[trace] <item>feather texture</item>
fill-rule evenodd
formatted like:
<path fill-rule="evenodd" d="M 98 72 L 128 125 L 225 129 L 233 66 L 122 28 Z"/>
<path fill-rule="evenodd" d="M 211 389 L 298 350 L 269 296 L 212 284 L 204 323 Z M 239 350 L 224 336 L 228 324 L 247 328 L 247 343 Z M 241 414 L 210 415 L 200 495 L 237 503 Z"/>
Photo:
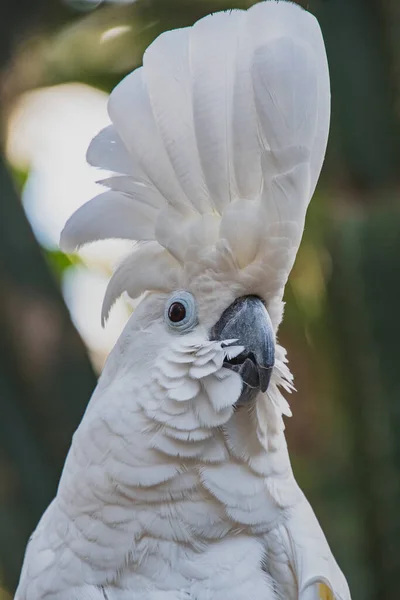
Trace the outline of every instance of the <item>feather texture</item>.
<path fill-rule="evenodd" d="M 103 325 L 107 318 L 111 308 L 116 299 L 125 291 L 127 292 L 132 299 L 138 298 L 143 291 L 143 283 L 146 289 L 167 293 L 170 290 L 171 282 L 174 282 L 175 286 L 179 288 L 180 276 L 180 270 L 179 265 L 169 253 L 157 243 L 153 242 L 148 242 L 135 248 L 133 252 L 124 259 L 114 272 L 108 285 L 104 299 L 102 309 L 102 319 Z"/>
<path fill-rule="evenodd" d="M 128 151 L 113 126 L 108 126 L 99 132 L 91 142 L 87 151 L 86 158 L 88 163 L 92 166 L 101 168 L 105 170 L 114 171 L 120 173 L 134 175 L 134 169 L 138 167 L 133 162 Z"/>
<path fill-rule="evenodd" d="M 190 33 L 190 63 L 192 76 L 194 125 L 201 163 L 212 201 L 212 207 L 221 215 L 231 199 L 237 197 L 234 178 L 232 133 L 233 113 L 233 98 L 234 80 L 239 31 L 245 21 L 245 13 L 240 11 L 232 11 L 227 19 L 226 12 L 208 16 L 196 23 Z"/>
<path fill-rule="evenodd" d="M 96 197 L 85 204 L 74 213 L 67 223 L 64 232 L 61 237 L 61 247 L 66 251 L 73 251 L 86 243 L 104 239 L 117 238 L 135 240 L 139 237 L 143 240 L 153 240 L 155 236 L 154 229 L 154 208 L 149 205 L 137 201 L 133 198 L 111 190 Z"/>
<path fill-rule="evenodd" d="M 164 144 L 175 173 L 188 200 L 200 214 L 207 212 L 211 201 L 200 163 L 194 127 L 191 74 L 189 61 L 191 30 L 186 28 L 170 32 L 168 36 L 164 35 L 158 37 L 145 53 L 143 61 L 143 70 L 148 88 L 151 105 Z M 165 104 L 165 92 L 167 88 L 169 100 Z"/>
<path fill-rule="evenodd" d="M 122 81 L 111 94 L 109 102 L 109 114 L 118 132 L 132 156 L 134 162 L 138 162 L 145 175 L 162 194 L 170 204 L 178 210 L 188 204 L 186 197 L 175 174 L 159 131 L 157 121 L 152 109 L 145 80 L 143 74 L 143 67 L 136 70 Z"/>

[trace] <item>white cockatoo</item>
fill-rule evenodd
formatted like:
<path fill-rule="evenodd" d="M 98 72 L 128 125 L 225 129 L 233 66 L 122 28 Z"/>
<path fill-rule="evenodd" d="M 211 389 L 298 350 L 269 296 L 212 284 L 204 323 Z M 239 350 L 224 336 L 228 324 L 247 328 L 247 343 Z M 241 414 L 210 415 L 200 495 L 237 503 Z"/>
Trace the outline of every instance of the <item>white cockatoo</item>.
<path fill-rule="evenodd" d="M 88 149 L 88 163 L 115 173 L 102 182 L 108 190 L 87 203 L 70 218 L 62 234 L 61 246 L 69 252 L 88 242 L 109 238 L 135 240 L 133 251 L 117 268 L 106 291 L 102 316 L 105 320 L 115 299 L 125 291 L 132 299 L 144 294 L 110 356 L 71 445 L 56 495 L 29 541 L 16 598 L 20 600 L 349 600 L 348 584 L 335 561 L 313 511 L 293 477 L 284 435 L 283 415 L 291 415 L 280 389 L 291 390 L 292 378 L 276 334 L 283 312 L 283 291 L 301 239 L 307 206 L 317 183 L 326 148 L 330 116 L 330 91 L 327 58 L 317 19 L 294 3 L 268 0 L 248 9 L 211 14 L 190 27 L 162 33 L 146 50 L 142 67 L 129 74 L 113 91 L 108 104 L 112 124 L 98 134 Z"/>

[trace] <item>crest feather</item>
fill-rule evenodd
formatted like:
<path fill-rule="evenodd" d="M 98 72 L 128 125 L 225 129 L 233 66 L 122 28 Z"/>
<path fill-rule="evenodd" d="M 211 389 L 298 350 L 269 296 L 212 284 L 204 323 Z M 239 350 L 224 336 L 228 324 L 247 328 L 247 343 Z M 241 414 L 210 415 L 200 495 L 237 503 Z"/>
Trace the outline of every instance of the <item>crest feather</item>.
<path fill-rule="evenodd" d="M 118 238 L 130 240 L 151 240 L 155 239 L 154 222 L 156 215 L 156 211 L 151 205 L 139 202 L 132 197 L 110 190 L 94 198 L 79 208 L 69 219 L 61 235 L 60 246 L 65 251 L 73 251 L 81 246 L 90 242 L 112 238 Z"/>
<path fill-rule="evenodd" d="M 234 270 L 248 281 L 257 274 L 253 284 L 278 316 L 284 288 L 301 239 L 307 207 L 315 188 L 325 154 L 330 118 L 330 92 L 328 67 L 322 35 L 317 21 L 311 14 L 291 2 L 266 0 L 245 11 L 237 10 L 209 15 L 191 27 L 162 33 L 145 52 L 143 66 L 126 77 L 110 95 L 109 112 L 113 124 L 101 132 L 90 145 L 87 156 L 90 164 L 116 173 L 101 183 L 111 189 L 82 207 L 68 222 L 62 234 L 62 246 L 69 250 L 94 240 L 114 237 L 153 241 L 127 258 L 116 274 L 105 301 L 106 313 L 118 293 L 127 290 L 134 295 L 157 287 L 157 276 L 148 277 L 140 262 L 147 263 L 171 291 L 176 282 L 173 270 L 165 269 L 166 254 L 184 271 L 197 262 Z"/>
<path fill-rule="evenodd" d="M 179 287 L 181 272 L 179 265 L 168 251 L 155 242 L 146 242 L 138 245 L 131 254 L 126 257 L 115 270 L 108 284 L 102 307 L 102 325 L 106 321 L 113 304 L 126 291 L 131 299 L 136 299 L 146 290 L 150 290 L 169 293 L 171 287 Z"/>

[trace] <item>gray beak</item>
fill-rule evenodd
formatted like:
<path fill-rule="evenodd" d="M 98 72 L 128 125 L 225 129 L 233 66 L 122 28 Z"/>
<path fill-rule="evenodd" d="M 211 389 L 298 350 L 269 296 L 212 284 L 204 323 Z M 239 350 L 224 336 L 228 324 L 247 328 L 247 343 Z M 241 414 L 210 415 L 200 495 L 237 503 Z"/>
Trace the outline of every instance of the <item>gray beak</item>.
<path fill-rule="evenodd" d="M 259 391 L 265 392 L 269 385 L 275 358 L 275 337 L 272 324 L 267 311 L 261 299 L 256 296 L 245 296 L 235 300 L 224 312 L 219 320 L 210 332 L 210 339 L 222 341 L 229 339 L 237 339 L 236 344 L 244 347 L 244 351 L 236 357 L 224 362 L 224 366 L 240 374 L 243 381 L 243 390 L 238 403 L 242 404 L 255 398 Z"/>

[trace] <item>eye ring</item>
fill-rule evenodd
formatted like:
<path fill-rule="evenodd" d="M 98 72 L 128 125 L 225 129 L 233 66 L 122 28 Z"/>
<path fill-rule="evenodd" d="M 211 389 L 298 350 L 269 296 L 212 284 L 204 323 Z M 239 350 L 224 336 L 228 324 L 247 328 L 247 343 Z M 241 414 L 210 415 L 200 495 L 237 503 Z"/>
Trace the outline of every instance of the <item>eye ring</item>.
<path fill-rule="evenodd" d="M 178 332 L 187 332 L 193 329 L 198 323 L 196 302 L 193 296 L 188 292 L 183 290 L 174 293 L 168 300 L 165 307 L 165 311 L 164 315 L 165 321 L 169 328 Z"/>

